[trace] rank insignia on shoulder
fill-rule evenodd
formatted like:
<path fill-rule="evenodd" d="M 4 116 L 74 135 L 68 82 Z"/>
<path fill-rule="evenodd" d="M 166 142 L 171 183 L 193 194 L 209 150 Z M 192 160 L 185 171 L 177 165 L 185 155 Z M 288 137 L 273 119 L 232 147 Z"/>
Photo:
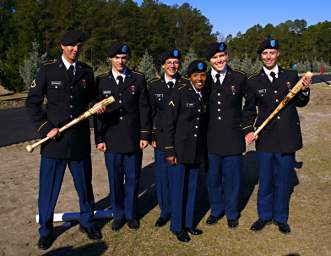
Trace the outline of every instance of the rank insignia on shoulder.
<path fill-rule="evenodd" d="M 160 77 L 158 77 L 154 78 L 154 79 L 150 81 L 150 85 L 154 83 L 155 82 L 160 80 Z"/>
<path fill-rule="evenodd" d="M 243 71 L 238 69 L 232 69 L 235 71 L 240 73 L 244 75 L 247 75 L 246 72 Z"/>
<path fill-rule="evenodd" d="M 37 84 L 36 85 L 36 80 L 35 79 L 31 82 L 30 87 L 31 88 L 35 88 Z"/>
<path fill-rule="evenodd" d="M 172 100 L 169 102 L 169 106 L 175 107 L 175 105 L 173 101 Z"/>
<path fill-rule="evenodd" d="M 109 76 L 109 72 L 104 72 L 106 73 L 103 73 L 97 76 L 100 77 L 104 77 Z"/>
<path fill-rule="evenodd" d="M 185 84 L 181 85 L 183 86 L 178 87 L 178 90 L 180 90 L 184 88 L 186 88 L 187 85 Z"/>
<path fill-rule="evenodd" d="M 133 73 L 137 74 L 143 76 L 145 75 L 141 72 L 132 70 L 132 74 Z"/>
<path fill-rule="evenodd" d="M 250 79 L 256 77 L 258 74 L 259 76 L 260 71 L 256 71 L 256 72 L 252 74 L 249 76 L 248 75 L 248 79 Z"/>
<path fill-rule="evenodd" d="M 53 59 L 43 64 L 46 65 L 53 64 L 57 62 L 57 60 L 55 59 Z"/>

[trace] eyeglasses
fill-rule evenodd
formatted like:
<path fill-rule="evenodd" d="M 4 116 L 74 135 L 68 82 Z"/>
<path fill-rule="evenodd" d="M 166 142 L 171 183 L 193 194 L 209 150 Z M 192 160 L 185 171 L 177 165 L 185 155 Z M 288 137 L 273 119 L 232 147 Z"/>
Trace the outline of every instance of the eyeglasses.
<path fill-rule="evenodd" d="M 180 64 L 180 62 L 178 61 L 172 61 L 174 62 L 170 61 L 166 61 L 165 64 L 169 66 L 174 65 L 175 65 L 175 66 Z"/>

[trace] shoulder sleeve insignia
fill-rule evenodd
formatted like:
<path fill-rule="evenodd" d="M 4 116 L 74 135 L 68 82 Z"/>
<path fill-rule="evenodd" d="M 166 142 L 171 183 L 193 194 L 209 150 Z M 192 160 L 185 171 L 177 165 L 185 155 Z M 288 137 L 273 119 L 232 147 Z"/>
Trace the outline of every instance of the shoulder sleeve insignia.
<path fill-rule="evenodd" d="M 36 85 L 36 80 L 35 79 L 31 82 L 30 87 L 31 88 L 32 88 L 36 87 L 37 83 Z"/>
<path fill-rule="evenodd" d="M 169 106 L 175 107 L 175 105 L 172 99 L 169 103 Z"/>

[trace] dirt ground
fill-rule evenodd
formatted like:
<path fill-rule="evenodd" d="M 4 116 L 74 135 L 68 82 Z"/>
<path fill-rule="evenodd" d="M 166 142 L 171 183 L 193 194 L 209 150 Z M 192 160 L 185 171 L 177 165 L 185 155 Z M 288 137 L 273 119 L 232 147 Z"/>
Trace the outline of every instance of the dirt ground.
<path fill-rule="evenodd" d="M 331 177 L 330 172 L 331 160 L 330 156 L 331 150 L 331 87 L 320 85 L 313 85 L 311 101 L 307 107 L 300 110 L 302 128 L 305 146 L 296 156 L 299 184 L 292 195 L 289 222 L 293 232 L 289 235 L 282 235 L 273 224 L 258 233 L 253 233 L 248 229 L 256 217 L 256 194 L 257 190 L 254 152 L 252 147 L 248 148 L 248 152 L 245 157 L 244 175 L 247 192 L 243 197 L 240 225 L 237 230 L 229 230 L 224 219 L 214 226 L 206 226 L 205 221 L 209 213 L 204 177 L 201 173 L 197 204 L 197 220 L 204 234 L 198 237 L 192 237 L 192 241 L 187 244 L 179 243 L 174 236 L 170 234 L 168 225 L 159 229 L 153 227 L 159 212 L 156 201 L 153 170 L 149 165 L 153 160 L 151 147 L 144 151 L 144 168 L 142 174 L 138 214 L 141 222 L 141 228 L 137 231 L 132 231 L 125 227 L 119 232 L 113 233 L 107 220 L 99 222 L 104 237 L 101 242 L 92 242 L 78 231 L 78 224 L 68 228 L 61 223 L 56 224 L 57 239 L 49 250 L 44 252 L 37 249 L 36 245 L 38 238 L 38 226 L 35 221 L 37 210 L 39 151 L 29 153 L 24 149 L 28 142 L 0 148 L 1 163 L 0 168 L 0 255 L 100 255 L 264 255 L 331 255 Z M 93 167 L 93 186 L 98 209 L 108 208 L 108 186 L 107 175 L 102 154 L 93 149 L 92 155 Z M 66 173 L 58 203 L 55 212 L 78 211 L 77 197 L 69 172 Z"/>

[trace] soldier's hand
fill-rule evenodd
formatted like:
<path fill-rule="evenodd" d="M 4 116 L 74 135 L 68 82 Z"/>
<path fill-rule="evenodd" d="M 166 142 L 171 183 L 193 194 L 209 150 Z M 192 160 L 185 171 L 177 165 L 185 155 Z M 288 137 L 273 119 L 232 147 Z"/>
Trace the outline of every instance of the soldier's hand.
<path fill-rule="evenodd" d="M 165 158 L 168 162 L 170 165 L 176 165 L 177 164 L 177 160 L 175 156 L 169 156 Z"/>
<path fill-rule="evenodd" d="M 99 151 L 104 152 L 106 151 L 107 147 L 106 148 L 106 143 L 98 143 L 100 144 L 96 144 L 98 145 L 96 146 Z"/>
<path fill-rule="evenodd" d="M 140 140 L 140 149 L 143 149 L 147 147 L 149 143 L 148 142 L 147 140 Z"/>
<path fill-rule="evenodd" d="M 97 109 L 96 110 L 97 115 L 104 113 L 106 109 L 106 107 L 101 105 L 98 106 L 98 103 L 97 103 L 92 107 Z"/>
<path fill-rule="evenodd" d="M 151 143 L 152 147 L 155 148 L 157 147 L 156 141 L 154 139 Z"/>
<path fill-rule="evenodd" d="M 54 128 L 47 133 L 47 137 L 51 138 L 55 138 L 56 136 L 60 135 L 59 129 L 58 128 Z"/>
<path fill-rule="evenodd" d="M 303 86 L 301 90 L 303 91 L 307 91 L 312 81 L 311 77 L 306 76 L 303 80 Z"/>
<path fill-rule="evenodd" d="M 250 144 L 256 140 L 257 140 L 258 136 L 253 134 L 255 133 L 253 132 L 248 133 L 245 137 L 245 140 L 246 144 Z"/>

